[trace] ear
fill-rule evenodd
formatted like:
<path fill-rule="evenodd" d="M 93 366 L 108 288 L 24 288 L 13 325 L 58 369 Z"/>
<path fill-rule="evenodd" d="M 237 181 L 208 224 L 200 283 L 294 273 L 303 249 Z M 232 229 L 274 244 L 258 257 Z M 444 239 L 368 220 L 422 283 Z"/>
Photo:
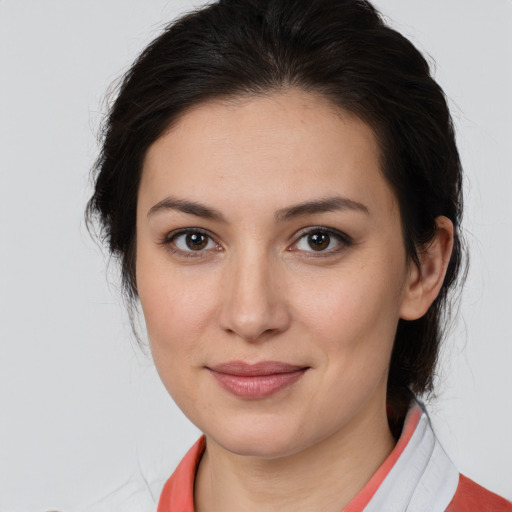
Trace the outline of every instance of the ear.
<path fill-rule="evenodd" d="M 400 318 L 407 320 L 416 320 L 424 315 L 437 296 L 442 286 L 453 248 L 454 229 L 452 222 L 446 217 L 440 216 L 435 219 L 436 225 L 436 232 L 433 239 L 426 247 L 418 248 L 419 265 L 411 261 L 408 275 L 403 292 L 402 301 L 400 309 Z"/>

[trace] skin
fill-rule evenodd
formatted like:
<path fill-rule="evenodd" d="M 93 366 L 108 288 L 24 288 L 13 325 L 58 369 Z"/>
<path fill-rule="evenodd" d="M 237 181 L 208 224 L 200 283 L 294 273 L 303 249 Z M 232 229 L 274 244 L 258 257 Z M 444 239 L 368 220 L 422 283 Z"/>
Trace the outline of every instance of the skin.
<path fill-rule="evenodd" d="M 294 89 L 262 96 L 204 103 L 185 113 L 148 151 L 144 163 L 137 208 L 137 285 L 154 361 L 165 387 L 190 420 L 207 435 L 207 448 L 199 466 L 195 488 L 195 504 L 197 511 L 340 511 L 358 493 L 395 446 L 386 419 L 386 385 L 390 355 L 399 318 L 412 319 L 423 316 L 440 289 L 451 251 L 453 235 L 450 220 L 440 216 L 435 240 L 420 253 L 420 268 L 405 255 L 398 205 L 394 194 L 381 172 L 379 148 L 371 128 L 356 117 L 340 111 L 322 97 Z M 221 388 L 208 368 L 234 359 L 247 362 L 278 361 L 309 368 L 297 382 L 269 397 L 253 400 L 236 397 Z M 349 200 L 331 207 L 330 211 L 290 210 L 295 205 L 334 198 Z M 181 229 L 207 234 L 205 247 L 199 250 L 191 250 Z M 327 247 L 316 251 L 307 240 L 310 233 L 330 236 Z M 216 211 L 223 219 L 205 216 L 206 210 L 183 208 L 185 200 Z"/>

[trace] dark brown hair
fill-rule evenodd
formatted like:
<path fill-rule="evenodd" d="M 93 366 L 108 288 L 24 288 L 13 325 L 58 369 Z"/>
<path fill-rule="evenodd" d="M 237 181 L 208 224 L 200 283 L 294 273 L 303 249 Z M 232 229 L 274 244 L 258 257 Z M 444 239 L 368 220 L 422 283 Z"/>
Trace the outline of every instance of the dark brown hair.
<path fill-rule="evenodd" d="M 462 208 L 462 172 L 451 119 L 443 91 L 431 76 L 428 63 L 410 41 L 386 25 L 374 7 L 366 0 L 219 0 L 183 16 L 169 25 L 142 53 L 124 77 L 104 128 L 101 152 L 94 170 L 95 190 L 87 208 L 87 220 L 98 219 L 102 238 L 121 262 L 123 286 L 129 299 L 137 300 L 135 269 L 135 234 L 137 196 L 143 160 L 149 146 L 173 123 L 191 107 L 209 99 L 265 94 L 292 87 L 323 95 L 336 106 L 357 115 L 372 127 L 380 143 L 383 173 L 393 188 L 400 205 L 405 248 L 409 257 L 418 262 L 418 252 L 434 237 L 436 216 L 445 215 L 455 226 L 455 243 L 445 280 L 440 293 L 425 316 L 415 321 L 399 321 L 391 361 L 388 386 L 388 406 L 401 418 L 412 394 L 420 395 L 432 390 L 434 373 L 446 314 L 449 309 L 448 293 L 457 280 L 463 255 L 460 231 Z"/>

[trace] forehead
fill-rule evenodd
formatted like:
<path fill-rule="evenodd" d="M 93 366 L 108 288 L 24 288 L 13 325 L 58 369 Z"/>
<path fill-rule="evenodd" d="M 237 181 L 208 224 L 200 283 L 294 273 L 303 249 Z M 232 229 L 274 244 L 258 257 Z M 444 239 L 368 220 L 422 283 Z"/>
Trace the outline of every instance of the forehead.
<path fill-rule="evenodd" d="M 293 89 L 267 95 L 212 101 L 200 104 L 187 111 L 149 148 L 144 161 L 139 200 L 145 200 L 150 196 L 153 201 L 161 200 L 166 194 L 185 195 L 190 199 L 202 200 L 213 196 L 227 206 L 235 199 L 249 205 L 263 202 L 276 205 L 308 200 L 311 196 L 324 197 L 341 194 L 359 202 L 379 203 L 374 206 L 380 208 L 393 206 L 394 196 L 382 174 L 380 166 L 380 150 L 374 132 L 365 122 L 353 115 L 336 107 L 325 97 Z"/>

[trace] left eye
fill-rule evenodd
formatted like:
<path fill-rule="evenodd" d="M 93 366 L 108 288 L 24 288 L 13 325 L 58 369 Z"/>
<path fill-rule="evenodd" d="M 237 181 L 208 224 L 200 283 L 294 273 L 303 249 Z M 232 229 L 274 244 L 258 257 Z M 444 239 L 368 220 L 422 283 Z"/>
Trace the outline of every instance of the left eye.
<path fill-rule="evenodd" d="M 196 231 L 191 231 L 176 235 L 172 240 L 173 243 L 177 249 L 186 252 L 197 252 L 215 248 L 217 245 L 207 234 Z"/>
<path fill-rule="evenodd" d="M 295 245 L 297 250 L 309 252 L 330 252 L 340 248 L 344 245 L 348 245 L 348 242 L 340 235 L 333 232 L 319 230 L 315 230 L 304 234 Z"/>

